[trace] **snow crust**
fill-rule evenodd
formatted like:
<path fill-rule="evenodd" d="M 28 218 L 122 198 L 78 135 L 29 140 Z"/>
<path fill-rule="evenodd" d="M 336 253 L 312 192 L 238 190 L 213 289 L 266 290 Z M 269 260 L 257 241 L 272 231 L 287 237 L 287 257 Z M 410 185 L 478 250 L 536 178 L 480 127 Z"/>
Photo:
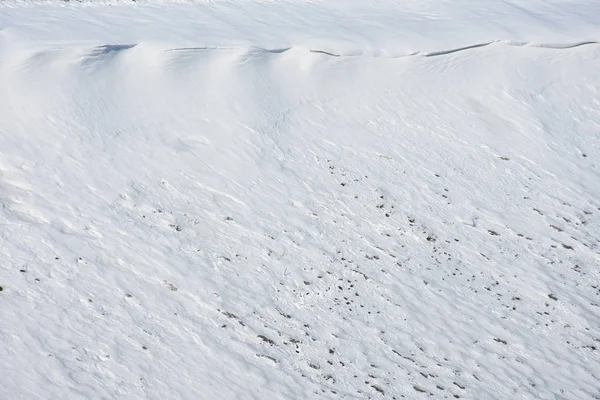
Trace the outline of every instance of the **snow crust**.
<path fill-rule="evenodd" d="M 600 399 L 600 84 L 599 5 L 594 1 L 227 2 L 196 3 L 92 4 L 17 2 L 0 4 L 0 358 L 0 399 L 425 399 Z"/>

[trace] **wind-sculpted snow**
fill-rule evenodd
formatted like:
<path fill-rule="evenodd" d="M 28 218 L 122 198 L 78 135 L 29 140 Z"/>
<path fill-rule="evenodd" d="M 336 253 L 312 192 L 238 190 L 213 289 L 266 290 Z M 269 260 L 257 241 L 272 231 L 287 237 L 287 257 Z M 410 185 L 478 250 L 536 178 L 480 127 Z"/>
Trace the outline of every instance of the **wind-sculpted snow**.
<path fill-rule="evenodd" d="M 0 37 L 0 168 L 0 399 L 148 398 L 159 399 L 600 399 L 600 264 L 600 105 L 598 101 L 600 45 L 567 40 L 574 45 L 539 45 L 503 41 L 468 49 L 449 46 L 411 56 L 305 45 L 265 46 L 261 44 L 222 43 L 211 45 L 123 39 L 98 43 L 13 42 L 0 32 Z"/>
<path fill-rule="evenodd" d="M 539 44 L 524 42 L 498 41 L 489 42 L 471 45 L 459 48 L 429 52 L 415 52 L 410 54 L 394 55 L 368 54 L 369 52 L 356 51 L 348 54 L 339 54 L 334 52 L 310 48 L 308 52 L 322 54 L 334 57 L 359 57 L 357 56 L 374 57 L 399 58 L 413 56 L 417 56 L 432 57 L 448 55 L 454 53 L 476 49 L 493 45 L 502 45 L 526 47 L 534 47 L 559 50 L 576 48 L 581 46 L 596 45 L 600 44 L 599 42 L 591 41 L 556 44 Z M 168 49 L 164 51 L 186 51 L 190 52 L 197 51 L 228 51 L 240 51 L 242 48 L 228 47 L 216 47 L 192 47 Z M 271 49 L 254 47 L 247 50 L 277 54 L 295 50 L 301 52 L 306 49 L 288 47 L 284 48 Z M 103 49 L 107 47 L 112 50 L 113 46 L 101 46 L 98 48 Z M 122 49 L 130 48 L 126 46 Z"/>
<path fill-rule="evenodd" d="M 473 50 L 493 45 L 502 46 L 502 45 L 511 46 L 562 50 L 571 49 L 582 46 L 596 45 L 600 44 L 599 42 L 591 41 L 571 43 L 553 44 L 539 44 L 523 42 L 497 41 L 477 44 L 454 49 L 443 50 L 432 52 L 417 52 L 409 54 L 397 55 L 392 55 L 370 54 L 362 51 L 346 54 L 339 54 L 332 52 L 312 48 L 292 47 L 271 49 L 251 46 L 249 47 L 237 47 L 231 46 L 221 47 L 217 46 L 205 47 L 197 47 L 167 48 L 162 50 L 166 52 L 193 53 L 198 52 L 224 52 L 228 51 L 234 53 L 246 52 L 248 54 L 264 53 L 269 54 L 282 54 L 288 52 L 292 52 L 297 58 L 301 58 L 309 53 L 321 54 L 334 57 L 367 57 L 400 58 L 413 56 L 432 57 L 443 56 L 465 51 Z M 139 45 L 137 44 L 131 44 L 119 45 L 111 44 L 96 46 L 89 52 L 89 56 L 97 56 L 131 49 Z M 58 48 L 49 52 L 63 52 L 64 48 Z M 87 50 L 80 50 L 84 52 Z"/>

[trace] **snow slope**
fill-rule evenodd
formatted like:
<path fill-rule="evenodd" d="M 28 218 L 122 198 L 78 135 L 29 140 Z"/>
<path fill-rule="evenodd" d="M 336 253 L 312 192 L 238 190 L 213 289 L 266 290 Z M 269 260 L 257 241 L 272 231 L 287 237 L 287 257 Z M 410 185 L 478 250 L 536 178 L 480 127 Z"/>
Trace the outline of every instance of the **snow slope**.
<path fill-rule="evenodd" d="M 12 3 L 0 5 L 0 233 L 0 397 L 4 399 L 370 399 L 600 399 L 600 83 L 599 6 L 592 1 L 462 2 L 243 2 L 119 5 Z"/>

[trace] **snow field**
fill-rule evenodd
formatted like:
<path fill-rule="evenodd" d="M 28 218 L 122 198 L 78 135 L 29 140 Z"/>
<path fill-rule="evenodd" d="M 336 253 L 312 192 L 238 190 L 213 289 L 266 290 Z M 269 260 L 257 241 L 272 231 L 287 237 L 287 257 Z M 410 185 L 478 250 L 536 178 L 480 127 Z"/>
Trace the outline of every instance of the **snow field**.
<path fill-rule="evenodd" d="M 222 45 L 174 45 L 154 40 L 59 44 L 58 36 L 72 28 L 58 27 L 54 37 L 10 41 L 11 27 L 0 38 L 0 158 L 0 398 L 23 399 L 77 398 L 222 399 L 453 399 L 598 399 L 600 366 L 599 255 L 600 45 L 592 43 L 570 48 L 583 40 L 537 42 L 535 46 L 502 41 L 456 52 L 449 51 L 488 40 L 437 48 L 425 46 L 401 54 L 325 45 L 262 46 L 222 41 Z M 102 13 L 129 13 L 128 9 L 80 8 L 96 18 Z M 292 15 L 297 5 L 274 4 Z M 27 15 L 42 14 L 44 7 L 35 5 Z"/>

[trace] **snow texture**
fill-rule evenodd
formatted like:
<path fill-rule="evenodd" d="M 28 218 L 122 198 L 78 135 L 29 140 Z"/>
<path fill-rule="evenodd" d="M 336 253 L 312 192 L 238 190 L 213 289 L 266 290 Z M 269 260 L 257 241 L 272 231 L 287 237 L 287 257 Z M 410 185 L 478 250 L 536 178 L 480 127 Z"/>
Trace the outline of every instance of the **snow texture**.
<path fill-rule="evenodd" d="M 0 399 L 571 399 L 600 399 L 600 44 L 600 4 L 596 1 L 256 1 L 250 0 L 179 4 L 154 1 L 85 3 L 20 1 L 0 3 Z"/>

